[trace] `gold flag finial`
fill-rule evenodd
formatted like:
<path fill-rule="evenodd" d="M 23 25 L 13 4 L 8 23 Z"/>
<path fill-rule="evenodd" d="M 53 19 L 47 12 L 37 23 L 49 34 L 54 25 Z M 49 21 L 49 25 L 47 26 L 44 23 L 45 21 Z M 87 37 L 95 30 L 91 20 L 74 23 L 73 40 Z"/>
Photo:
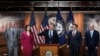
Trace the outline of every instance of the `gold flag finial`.
<path fill-rule="evenodd" d="M 45 2 L 45 11 L 47 11 L 48 3 L 49 2 Z"/>
<path fill-rule="evenodd" d="M 60 11 L 60 4 L 58 0 L 58 8 Z"/>
<path fill-rule="evenodd" d="M 69 2 L 69 6 L 72 11 L 72 2 Z"/>
<path fill-rule="evenodd" d="M 30 8 L 32 12 L 34 10 L 33 6 L 34 8 L 34 3 L 32 3 Z"/>

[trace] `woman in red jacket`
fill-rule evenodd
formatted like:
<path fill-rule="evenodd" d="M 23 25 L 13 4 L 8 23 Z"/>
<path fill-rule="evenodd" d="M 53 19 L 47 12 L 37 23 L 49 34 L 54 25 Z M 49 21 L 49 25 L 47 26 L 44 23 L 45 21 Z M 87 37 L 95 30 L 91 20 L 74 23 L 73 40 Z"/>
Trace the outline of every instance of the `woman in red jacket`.
<path fill-rule="evenodd" d="M 32 36 L 34 36 L 32 32 L 31 33 L 31 29 L 30 25 L 26 25 L 25 27 L 25 31 L 22 32 L 21 37 L 21 49 L 23 54 L 21 55 L 26 56 L 32 56 L 32 52 L 34 47 L 34 37 Z"/>

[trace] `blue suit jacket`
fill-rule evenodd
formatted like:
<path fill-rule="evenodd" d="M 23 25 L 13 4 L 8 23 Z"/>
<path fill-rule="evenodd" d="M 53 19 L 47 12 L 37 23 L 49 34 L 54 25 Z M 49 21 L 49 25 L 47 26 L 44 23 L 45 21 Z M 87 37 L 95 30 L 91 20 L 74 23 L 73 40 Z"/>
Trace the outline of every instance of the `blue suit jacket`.
<path fill-rule="evenodd" d="M 94 47 L 99 46 L 99 32 L 95 30 L 94 31 L 91 39 L 91 36 L 90 31 L 87 31 L 85 34 L 85 46 L 90 47 Z"/>
<path fill-rule="evenodd" d="M 82 40 L 82 36 L 81 32 L 77 31 L 76 32 L 75 36 L 73 38 L 72 33 L 72 32 L 71 30 L 68 34 L 68 45 L 70 45 L 70 47 L 80 47 Z"/>
<path fill-rule="evenodd" d="M 50 40 L 51 42 L 51 44 L 58 44 L 59 40 L 59 38 L 57 32 L 58 31 L 53 30 L 53 37 L 49 38 L 49 30 L 46 30 L 41 33 L 38 34 L 41 36 L 45 36 L 45 42 L 46 44 L 50 44 Z"/>

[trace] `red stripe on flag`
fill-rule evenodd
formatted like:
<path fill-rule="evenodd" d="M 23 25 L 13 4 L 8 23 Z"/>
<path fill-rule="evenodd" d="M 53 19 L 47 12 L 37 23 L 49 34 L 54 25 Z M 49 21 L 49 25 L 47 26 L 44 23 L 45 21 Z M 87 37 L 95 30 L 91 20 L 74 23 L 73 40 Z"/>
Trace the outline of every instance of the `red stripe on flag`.
<path fill-rule="evenodd" d="M 37 45 L 40 43 L 39 38 L 37 34 L 37 31 L 36 26 L 33 26 L 33 28 L 34 32 Z"/>

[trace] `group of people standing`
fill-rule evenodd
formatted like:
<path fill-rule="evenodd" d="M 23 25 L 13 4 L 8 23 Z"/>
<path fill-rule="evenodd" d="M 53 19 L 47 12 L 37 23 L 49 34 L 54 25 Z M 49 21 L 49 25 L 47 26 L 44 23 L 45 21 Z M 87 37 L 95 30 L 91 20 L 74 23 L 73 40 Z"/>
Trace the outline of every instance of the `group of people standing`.
<path fill-rule="evenodd" d="M 98 31 L 94 29 L 94 25 L 92 24 L 89 25 L 89 30 L 85 32 L 85 42 L 84 40 L 85 44 L 85 49 L 86 49 L 88 54 L 86 55 L 89 56 L 97 56 L 97 52 L 99 45 L 99 32 Z M 82 35 L 80 31 L 78 31 L 78 25 L 77 24 L 73 24 L 72 29 L 74 29 L 67 34 L 68 38 L 67 48 L 70 48 L 70 56 L 79 56 L 80 53 L 80 49 L 82 41 Z"/>
<path fill-rule="evenodd" d="M 6 29 L 5 33 L 5 37 L 7 45 L 8 52 L 8 56 L 18 56 L 18 41 L 20 36 L 21 44 L 21 48 L 23 56 L 32 56 L 32 52 L 34 48 L 35 43 L 34 42 L 34 38 L 35 38 L 34 34 L 31 30 L 31 26 L 30 25 L 26 25 L 25 28 L 25 30 L 24 31 L 20 33 L 19 29 L 13 26 L 15 25 L 12 23 L 11 27 L 7 29 Z M 82 40 L 82 35 L 80 31 L 78 31 L 78 26 L 77 24 L 73 24 L 72 27 L 73 30 L 72 30 L 67 34 L 68 38 L 67 40 L 66 38 L 67 42 L 67 48 L 71 49 L 70 50 L 70 56 L 79 56 L 80 48 Z M 94 26 L 92 23 L 90 26 L 89 24 L 90 30 L 88 30 L 85 34 L 85 42 L 86 50 L 88 50 L 88 56 L 93 56 L 91 55 L 96 56 L 97 56 L 97 50 L 99 46 L 99 32 L 95 30 L 94 31 Z M 40 36 L 45 36 L 45 44 L 59 44 L 59 37 L 56 30 L 54 30 L 55 25 L 53 24 L 49 24 L 49 29 L 47 29 L 40 33 L 36 33 Z"/>

